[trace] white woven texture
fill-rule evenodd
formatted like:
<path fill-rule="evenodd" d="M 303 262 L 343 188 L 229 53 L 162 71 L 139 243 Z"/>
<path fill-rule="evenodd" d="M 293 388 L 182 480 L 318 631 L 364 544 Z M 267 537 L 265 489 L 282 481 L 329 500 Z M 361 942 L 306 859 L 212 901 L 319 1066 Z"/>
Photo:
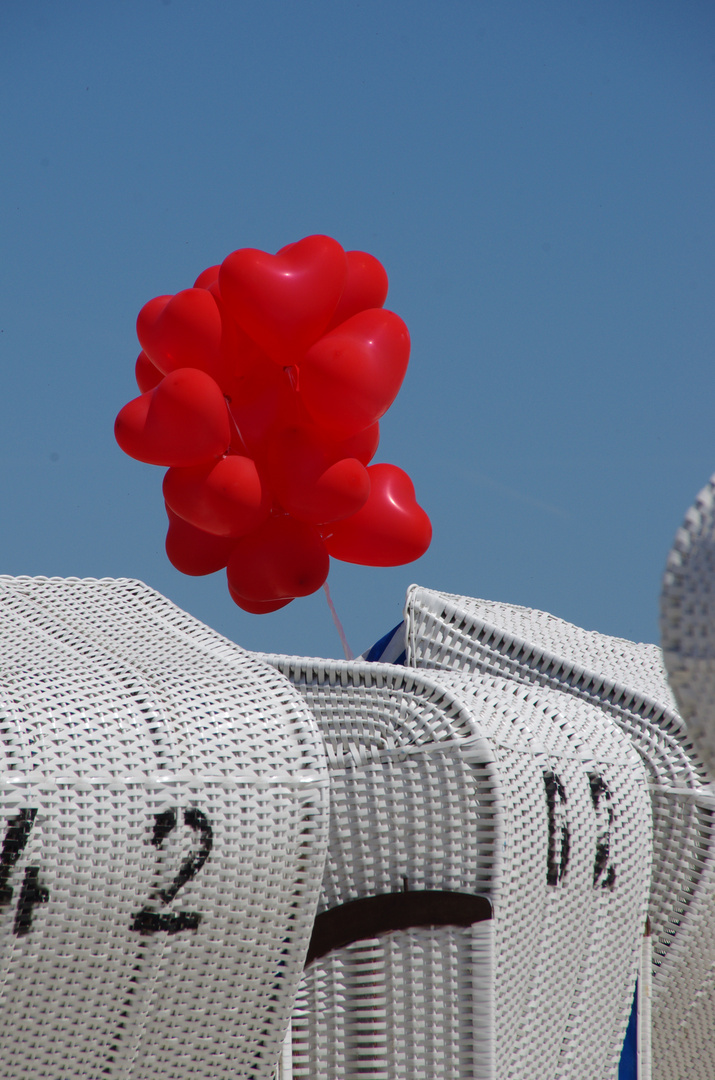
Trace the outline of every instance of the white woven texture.
<path fill-rule="evenodd" d="M 495 1077 L 537 1080 L 612 1078 L 615 1074 L 635 981 L 650 871 L 650 811 L 645 770 L 627 739 L 595 709 L 588 742 L 578 735 L 548 695 L 507 680 L 441 671 L 422 672 L 381 664 L 270 658 L 305 696 L 322 729 L 328 755 L 331 789 L 330 841 L 319 911 L 328 911 L 357 898 L 422 888 L 482 894 L 492 900 L 494 919 L 465 930 L 452 927 L 394 932 L 337 950 L 308 966 L 293 1020 L 293 1076 L 325 1079 L 361 1077 L 419 1080 Z"/>
<path fill-rule="evenodd" d="M 661 634 L 664 658 L 669 680 L 696 751 L 706 763 L 711 778 L 715 780 L 715 480 L 714 476 L 697 497 L 677 534 L 667 561 L 661 596 Z M 693 966 L 681 991 L 685 996 L 684 1022 L 697 1034 L 698 1045 L 710 1048 L 699 1062 L 695 1051 L 688 1059 L 674 1055 L 674 1063 L 685 1076 L 715 1077 L 715 947 L 715 920 L 714 916 L 703 929 L 697 966 Z M 708 880 L 700 889 L 708 889 L 711 909 L 715 896 L 715 884 L 710 864 L 713 858 L 708 851 Z M 715 785 L 711 785 L 710 815 L 715 809 Z"/>
<path fill-rule="evenodd" d="M 647 771 L 653 818 L 653 870 L 648 909 L 653 941 L 653 1077 L 660 1080 L 711 1080 L 715 1074 L 715 1012 L 714 943 L 715 844 L 712 813 L 715 803 L 703 762 L 694 749 L 668 686 L 660 652 L 655 646 L 640 645 L 582 630 L 544 613 L 411 587 L 406 604 L 408 664 L 464 671 L 479 679 L 491 673 L 551 694 L 559 709 L 589 746 L 594 738 L 589 728 L 598 712 L 627 735 Z"/>
<path fill-rule="evenodd" d="M 661 595 L 661 633 L 664 659 L 669 679 L 690 735 L 708 767 L 711 776 L 715 779 L 715 476 L 698 495 L 678 532 L 668 557 Z"/>
<path fill-rule="evenodd" d="M 0 963 L 2 976 L 0 1019 L 0 1074 L 4 1080 L 256 1080 L 273 1076 L 309 940 L 324 862 L 327 833 L 327 774 L 321 739 L 304 701 L 275 670 L 228 642 L 140 583 L 127 580 L 67 580 L 0 577 L 0 753 Z"/>

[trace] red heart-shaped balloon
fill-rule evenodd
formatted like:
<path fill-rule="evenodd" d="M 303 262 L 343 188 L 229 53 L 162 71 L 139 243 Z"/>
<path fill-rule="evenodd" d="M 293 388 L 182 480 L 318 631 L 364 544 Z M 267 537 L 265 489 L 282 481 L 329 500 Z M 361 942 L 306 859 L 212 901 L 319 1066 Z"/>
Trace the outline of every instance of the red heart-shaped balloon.
<path fill-rule="evenodd" d="M 388 289 L 388 278 L 383 266 L 374 256 L 362 251 L 346 251 L 347 275 L 342 296 L 327 328 L 331 330 L 359 312 L 373 308 L 381 308 L 386 300 Z"/>
<path fill-rule="evenodd" d="M 229 381 L 245 367 L 256 347 L 229 316 L 215 283 L 209 287 L 186 289 L 171 297 L 161 297 L 148 302 L 141 310 L 137 319 L 137 335 L 142 346 L 152 363 L 165 374 L 184 367 L 190 367 L 204 371 L 211 376 L 224 388 Z"/>
<path fill-rule="evenodd" d="M 192 576 L 201 576 L 213 573 L 226 567 L 236 541 L 228 538 L 215 536 L 196 528 L 178 516 L 167 505 L 166 510 L 169 520 L 169 525 L 165 543 L 167 556 L 174 567 L 182 573 Z"/>
<path fill-rule="evenodd" d="M 261 527 L 237 541 L 227 567 L 227 575 L 230 589 L 246 601 L 264 603 L 311 594 L 324 584 L 329 570 L 329 557 L 319 533 L 314 526 L 296 520 L 286 515 L 270 517 Z"/>
<path fill-rule="evenodd" d="M 155 328 L 157 321 L 168 303 L 172 299 L 172 295 L 160 295 L 146 302 L 142 307 L 137 317 L 136 324 L 137 336 L 143 350 L 150 356 L 151 350 L 146 349 L 144 343 L 146 341 L 153 345 L 155 336 Z"/>
<path fill-rule="evenodd" d="M 315 423 L 336 436 L 348 437 L 370 426 L 386 412 L 396 396 L 403 381 L 409 359 L 410 345 L 409 333 L 405 324 L 396 314 L 384 309 L 371 309 L 356 314 L 320 339 L 306 354 L 300 366 L 300 395 L 307 411 Z"/>
<path fill-rule="evenodd" d="M 298 519 L 320 524 L 349 517 L 365 504 L 369 496 L 370 488 L 370 480 L 365 466 L 355 458 L 344 458 L 327 467 L 309 488 L 292 492 L 285 508 Z"/>
<path fill-rule="evenodd" d="M 227 406 L 220 388 L 212 378 L 203 371 L 187 368 L 182 368 L 167 375 L 156 388 L 130 401 L 119 413 L 115 422 L 115 437 L 122 450 L 133 458 L 151 464 L 166 466 L 190 466 L 209 462 L 221 456 L 228 447 L 231 434 Z"/>
<path fill-rule="evenodd" d="M 284 607 L 291 603 L 293 598 L 289 598 L 266 602 L 262 602 L 250 601 L 238 594 L 229 581 L 228 586 L 229 594 L 235 603 L 244 611 L 254 614 L 263 614 L 272 612 Z"/>
<path fill-rule="evenodd" d="M 254 461 L 246 456 L 229 455 L 214 463 L 186 468 L 172 468 L 167 471 L 163 484 L 163 492 L 166 503 L 175 513 L 196 527 L 218 536 L 239 537 L 258 527 L 268 516 L 271 506 L 271 497 L 261 482 Z"/>
<path fill-rule="evenodd" d="M 342 295 L 346 279 L 347 263 L 345 252 L 336 241 L 327 236 L 315 235 L 294 243 L 275 255 L 249 248 L 237 250 L 224 259 L 218 278 L 221 294 L 232 316 L 243 330 L 274 360 L 282 366 L 297 363 L 305 351 L 324 333 Z"/>
<path fill-rule="evenodd" d="M 260 462 L 276 499 L 287 512 L 297 519 L 318 524 L 343 518 L 355 513 L 367 500 L 370 489 L 370 481 L 365 466 L 354 457 L 341 458 L 335 447 L 322 441 L 315 430 L 298 425 L 288 427 L 276 432 L 266 447 Z"/>
<path fill-rule="evenodd" d="M 424 554 L 431 542 L 432 528 L 428 516 L 416 501 L 414 487 L 408 475 L 398 467 L 388 464 L 379 464 L 368 467 L 371 484 L 370 495 L 365 505 L 352 517 L 336 522 L 322 530 L 327 550 L 330 555 L 343 561 L 371 566 L 397 566 L 416 560 Z"/>
<path fill-rule="evenodd" d="M 367 466 L 374 456 L 379 445 L 380 433 L 379 422 L 375 423 L 354 435 L 342 440 L 336 444 L 337 458 L 354 457 L 364 465 Z"/>
<path fill-rule="evenodd" d="M 143 351 L 138 356 L 135 366 L 135 376 L 138 387 L 141 393 L 145 393 L 155 388 L 164 377 L 164 375 L 151 361 Z"/>
<path fill-rule="evenodd" d="M 220 268 L 220 264 L 216 264 L 204 270 L 197 278 L 194 283 L 194 288 L 202 288 L 207 289 L 212 285 L 218 282 L 218 277 Z"/>

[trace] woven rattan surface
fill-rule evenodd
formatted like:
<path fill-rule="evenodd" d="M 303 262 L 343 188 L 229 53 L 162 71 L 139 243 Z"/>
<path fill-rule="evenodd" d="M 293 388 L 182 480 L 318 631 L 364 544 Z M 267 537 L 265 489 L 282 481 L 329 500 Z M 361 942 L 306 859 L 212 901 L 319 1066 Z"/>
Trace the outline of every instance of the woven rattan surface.
<path fill-rule="evenodd" d="M 653 813 L 653 870 L 648 910 L 653 934 L 653 1074 L 655 1078 L 710 1080 L 715 1076 L 715 1051 L 711 1033 L 715 1026 L 714 867 L 713 811 L 715 803 L 705 768 L 674 705 L 659 649 L 587 632 L 544 613 L 412 587 L 408 594 L 406 609 L 408 664 L 464 671 L 479 679 L 489 673 L 556 694 L 562 703 L 559 708 L 588 744 L 593 737 L 588 727 L 596 710 L 627 735 L 646 768 Z"/>
<path fill-rule="evenodd" d="M 0 1014 L 0 1074 L 8 1080 L 222 1080 L 272 1077 L 310 937 L 327 840 L 327 785 L 322 741 L 305 702 L 274 669 L 226 641 L 141 583 L 127 580 L 0 579 L 0 731 L 0 827 L 3 831 L 0 871 L 2 998 Z"/>
<path fill-rule="evenodd" d="M 661 630 L 664 659 L 669 679 L 696 750 L 708 766 L 710 777 L 715 779 L 715 480 L 714 476 L 697 497 L 677 534 L 667 561 L 661 597 Z M 715 1028 L 715 949 L 712 945 L 715 927 L 712 920 L 701 926 L 700 955 L 683 976 L 681 990 L 687 1010 L 680 1010 L 695 1045 L 687 1058 L 679 1052 L 679 1045 L 662 1051 L 672 1063 L 672 1073 L 698 1077 L 715 1076 L 715 1055 L 713 1035 Z M 707 851 L 707 884 L 712 908 L 715 889 L 711 864 L 712 855 Z M 714 796 L 710 804 L 710 814 L 715 808 Z M 701 1053 L 700 1047 L 707 1047 L 709 1052 Z"/>
<path fill-rule="evenodd" d="M 674 544 L 668 558 L 661 596 L 661 631 L 664 657 L 669 679 L 690 735 L 709 768 L 710 775 L 715 779 L 715 476 L 698 495 L 676 536 Z"/>
<path fill-rule="evenodd" d="M 393 932 L 346 945 L 308 966 L 293 1019 L 293 1068 L 295 1077 L 374 1077 L 416 1080 L 470 1077 L 611 1078 L 617 1065 L 634 985 L 650 868 L 650 813 L 645 770 L 626 737 L 597 710 L 592 709 L 588 742 L 554 706 L 554 695 L 503 679 L 364 663 L 343 663 L 271 657 L 307 699 L 325 738 L 331 785 L 330 841 L 318 911 L 331 912 L 361 897 L 395 893 L 405 888 L 455 890 L 489 897 L 494 919 L 467 930 L 450 927 Z"/>

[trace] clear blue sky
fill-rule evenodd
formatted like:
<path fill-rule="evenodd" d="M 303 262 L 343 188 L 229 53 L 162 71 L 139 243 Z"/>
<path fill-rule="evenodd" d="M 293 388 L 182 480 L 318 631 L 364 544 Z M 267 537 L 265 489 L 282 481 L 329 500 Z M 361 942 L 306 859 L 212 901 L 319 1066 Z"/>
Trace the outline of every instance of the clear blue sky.
<path fill-rule="evenodd" d="M 4 0 L 0 12 L 2 290 L 0 304 L 3 388 L 0 404 L 1 573 L 138 577 L 246 648 L 338 656 L 341 648 L 321 593 L 270 616 L 249 616 L 232 605 L 222 576 L 184 578 L 165 560 L 161 470 L 125 458 L 113 442 L 113 416 L 134 395 L 135 316 L 147 298 L 188 287 L 202 268 L 247 245 L 270 251 L 317 231 L 378 256 L 391 276 L 388 303 L 410 327 L 414 351 L 404 388 L 384 421 L 379 458 L 407 469 L 434 524 L 434 545 L 419 563 L 388 571 L 334 563 L 329 582 L 352 645 L 359 652 L 398 621 L 408 583 L 538 607 L 589 628 L 640 640 L 657 640 L 657 595 L 667 551 L 687 505 L 715 467 L 713 410 L 715 343 L 715 5 L 693 0 L 505 0 L 422 2 L 379 0 L 91 0 Z"/>

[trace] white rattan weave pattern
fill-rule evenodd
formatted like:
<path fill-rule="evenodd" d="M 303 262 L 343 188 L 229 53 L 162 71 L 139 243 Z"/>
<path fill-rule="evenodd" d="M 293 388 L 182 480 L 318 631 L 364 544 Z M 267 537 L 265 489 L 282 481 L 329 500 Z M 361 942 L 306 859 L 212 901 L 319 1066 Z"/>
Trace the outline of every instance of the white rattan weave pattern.
<path fill-rule="evenodd" d="M 668 557 L 661 596 L 661 631 L 664 659 L 670 681 L 689 734 L 708 767 L 710 776 L 715 779 L 715 475 L 698 495 L 678 532 Z"/>
<path fill-rule="evenodd" d="M 331 780 L 330 841 L 319 911 L 331 910 L 357 897 L 396 892 L 403 887 L 454 889 L 485 894 L 493 903 L 494 960 L 487 963 L 483 923 L 471 930 L 472 969 L 457 948 L 466 931 L 449 928 L 394 933 L 339 950 L 308 966 L 293 1022 L 294 1076 L 321 1078 L 368 1076 L 415 1080 L 476 1077 L 610 1079 L 618 1061 L 634 982 L 649 877 L 650 813 L 643 767 L 625 737 L 597 713 L 590 746 L 577 736 L 546 693 L 491 677 L 478 682 L 459 673 L 422 672 L 378 664 L 271 658 L 305 695 L 325 737 Z M 489 1042 L 486 1023 L 493 1008 L 494 1057 L 477 1062 L 469 1045 Z M 368 971 L 371 995 L 369 1003 L 355 1002 L 351 980 Z M 595 859 L 607 828 L 606 858 L 595 882 Z M 367 1027 L 353 1032 L 355 1007 Z M 437 1003 L 431 990 L 437 980 L 445 997 Z M 610 802 L 620 808 L 608 825 Z M 594 790 L 601 794 L 600 812 L 594 805 Z"/>
<path fill-rule="evenodd" d="M 713 599 L 715 588 L 715 480 L 714 476 L 697 497 L 677 534 L 667 561 L 661 596 L 661 632 L 664 658 L 669 680 L 696 750 L 708 766 L 710 779 L 715 779 L 715 606 Z M 692 1035 L 684 1048 L 679 1041 L 660 1050 L 673 1076 L 712 1077 L 715 1073 L 715 1055 L 713 1033 L 715 1022 L 715 949 L 713 945 L 715 918 L 701 924 L 700 953 L 696 964 L 688 964 L 679 987 L 679 1019 Z M 715 885 L 711 854 L 707 852 L 706 883 L 701 888 L 706 891 L 712 908 Z M 710 815 L 715 811 L 715 784 L 711 784 Z M 701 1047 L 707 1047 L 709 1052 L 701 1054 Z"/>
<path fill-rule="evenodd" d="M 330 774 L 331 810 L 329 847 L 318 910 L 319 915 L 361 898 L 436 890 L 492 897 L 502 851 L 500 797 L 490 751 L 471 715 L 447 691 L 418 674 L 385 665 L 269 657 L 303 692 L 325 739 Z M 490 1080 L 493 1076 L 493 932 L 491 919 L 468 927 L 412 928 L 363 939 L 328 953 L 308 964 L 293 1017 L 293 1076 L 313 1080 L 413 1080 L 435 1078 Z"/>
<path fill-rule="evenodd" d="M 493 983 L 494 945 L 491 919 L 468 928 L 444 927 L 398 931 L 363 940 L 331 953 L 309 965 L 298 992 L 292 1026 L 293 1078 L 356 1080 L 365 1076 L 371 1080 L 425 1080 L 435 1078 L 481 1080 L 495 1076 L 493 1065 L 493 1005 L 490 994 Z"/>
<path fill-rule="evenodd" d="M 327 840 L 327 786 L 322 741 L 304 701 L 274 669 L 228 642 L 137 581 L 35 579 L 2 577 L 0 581 L 0 746 L 3 754 L 0 775 L 0 961 L 2 973 L 0 1072 L 8 1080 L 268 1080 L 274 1071 L 311 930 Z"/>
<path fill-rule="evenodd" d="M 543 613 L 412 587 L 406 605 L 408 664 L 469 672 L 476 676 L 491 673 L 559 694 L 563 702 L 560 708 L 588 744 L 593 735 L 581 727 L 595 708 L 613 721 L 629 737 L 647 769 L 653 816 L 653 865 L 649 912 L 653 935 L 653 1076 L 659 1080 L 711 1080 L 715 1074 L 713 976 L 714 957 L 712 899 L 715 883 L 715 843 L 712 812 L 715 804 L 702 761 L 693 751 L 689 735 L 673 704 L 658 649 L 589 633 Z M 691 1023 L 695 997 L 698 1001 L 699 1023 Z"/>
<path fill-rule="evenodd" d="M 425 670 L 426 674 L 454 688 L 479 717 L 505 773 L 504 797 L 514 799 L 512 818 L 519 824 L 513 838 L 510 865 L 504 859 L 504 907 L 497 920 L 497 1008 L 501 1030 L 519 1033 L 503 1045 L 498 1076 L 542 1075 L 556 1080 L 611 1077 L 617 1068 L 632 1001 L 649 892 L 652 847 L 651 814 L 646 771 L 627 738 L 599 710 L 547 688 L 536 688 L 481 674 Z M 523 865 L 533 859 L 533 850 L 519 847 L 534 831 L 533 807 L 523 797 L 519 775 L 523 775 L 525 751 L 537 763 L 542 801 L 544 776 L 550 772 L 563 786 L 564 802 L 560 809 L 570 834 L 569 864 L 558 884 L 545 888 L 542 879 L 525 888 Z M 541 951 L 533 957 L 526 977 L 501 961 L 505 940 L 517 941 L 528 933 L 541 940 Z M 531 1058 L 535 1047 L 542 1066 L 549 1064 L 541 1075 Z"/>

